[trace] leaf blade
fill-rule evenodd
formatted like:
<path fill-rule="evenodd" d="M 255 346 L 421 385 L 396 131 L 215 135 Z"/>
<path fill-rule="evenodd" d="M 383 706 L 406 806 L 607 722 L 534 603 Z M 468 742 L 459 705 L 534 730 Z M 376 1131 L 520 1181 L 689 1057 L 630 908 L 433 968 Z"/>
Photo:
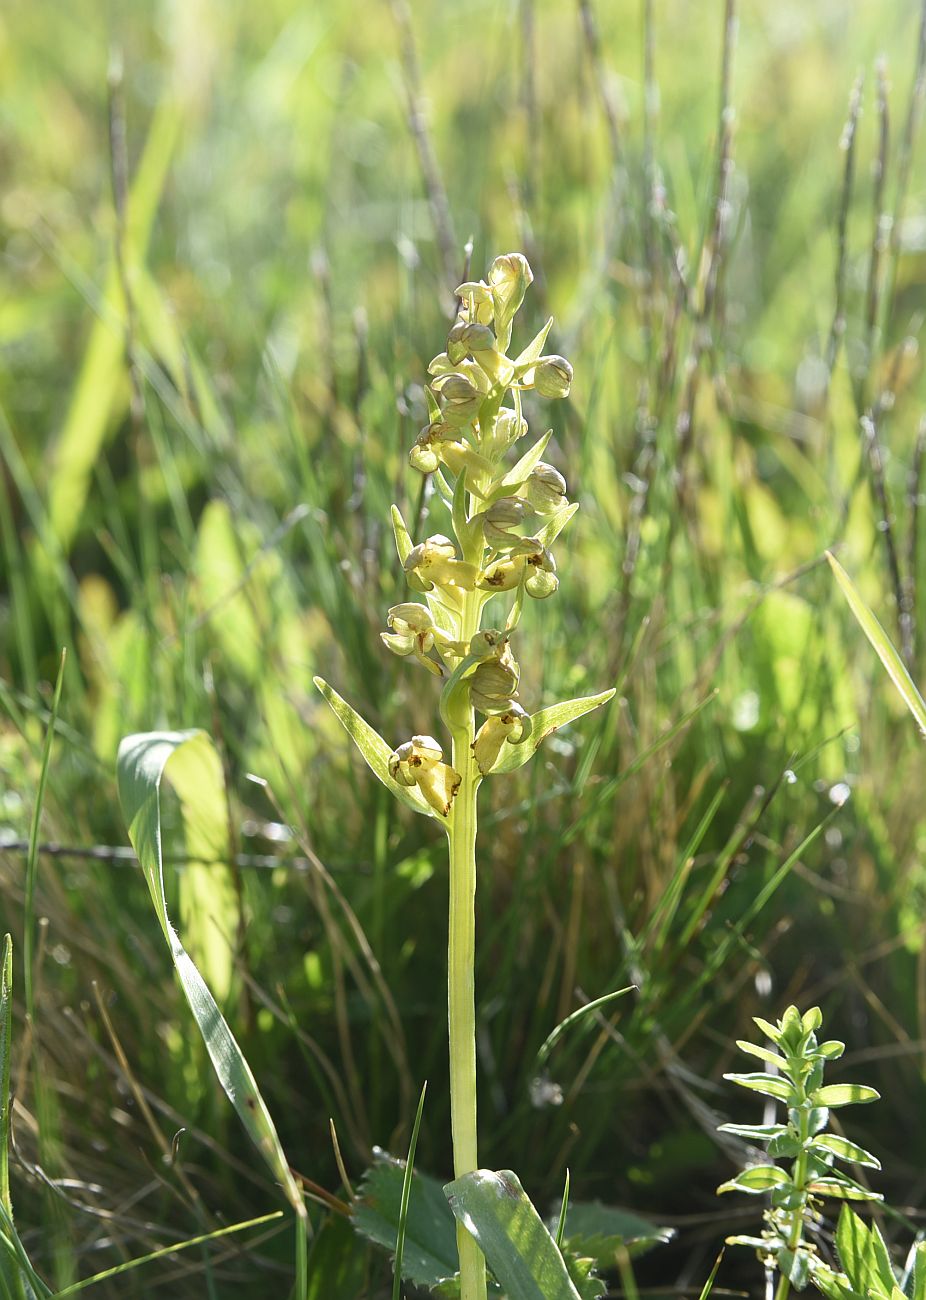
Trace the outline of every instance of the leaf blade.
<path fill-rule="evenodd" d="M 444 1190 L 456 1218 L 476 1240 L 493 1274 L 509 1300 L 580 1300 L 563 1258 L 546 1226 L 530 1201 L 515 1174 L 507 1170 L 500 1171 L 476 1170 L 447 1185 Z"/>
<path fill-rule="evenodd" d="M 881 661 L 885 669 L 918 725 L 922 734 L 926 737 L 926 703 L 913 681 L 899 654 L 879 621 L 864 601 L 846 572 L 832 554 L 827 550 L 826 555 L 837 582 L 845 597 L 852 612 Z"/>

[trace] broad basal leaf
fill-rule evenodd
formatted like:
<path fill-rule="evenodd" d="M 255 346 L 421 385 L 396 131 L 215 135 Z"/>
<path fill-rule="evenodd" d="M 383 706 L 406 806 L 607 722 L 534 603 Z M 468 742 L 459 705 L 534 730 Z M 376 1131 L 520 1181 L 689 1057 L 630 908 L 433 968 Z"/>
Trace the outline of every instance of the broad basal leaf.
<path fill-rule="evenodd" d="M 550 1233 L 524 1191 L 515 1174 L 510 1171 L 477 1170 L 447 1185 L 444 1190 L 456 1218 L 478 1243 L 494 1276 L 508 1300 L 581 1300 L 562 1255 Z"/>

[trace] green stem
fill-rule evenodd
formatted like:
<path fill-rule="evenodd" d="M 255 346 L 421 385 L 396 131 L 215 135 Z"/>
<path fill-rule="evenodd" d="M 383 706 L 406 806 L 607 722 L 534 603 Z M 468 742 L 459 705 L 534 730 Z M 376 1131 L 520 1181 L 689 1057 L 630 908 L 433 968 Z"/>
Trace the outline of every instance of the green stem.
<path fill-rule="evenodd" d="M 791 1228 L 788 1241 L 788 1248 L 794 1255 L 801 1242 L 807 1198 L 806 1194 L 807 1172 L 807 1152 L 804 1145 L 808 1139 L 808 1115 L 803 1103 L 805 1099 L 802 1088 L 798 1107 L 801 1150 L 794 1164 L 792 1175 L 793 1184 L 800 1194 L 799 1202 L 792 1212 Z M 781 1273 L 774 1300 L 787 1300 L 790 1290 L 790 1278 L 785 1273 Z"/>
<path fill-rule="evenodd" d="M 450 877 L 449 892 L 448 990 L 451 1110 L 451 1120 L 455 1178 L 478 1169 L 475 1016 L 475 918 L 477 803 L 478 772 L 471 747 L 475 736 L 474 709 L 467 703 L 464 717 L 452 729 L 452 766 L 463 778 L 453 802 L 449 828 Z M 460 1268 L 461 1300 L 486 1300 L 486 1263 L 475 1240 L 461 1224 L 456 1225 Z M 477 593 L 467 593 L 464 603 L 461 637 L 468 642 L 478 627 L 480 603 Z"/>

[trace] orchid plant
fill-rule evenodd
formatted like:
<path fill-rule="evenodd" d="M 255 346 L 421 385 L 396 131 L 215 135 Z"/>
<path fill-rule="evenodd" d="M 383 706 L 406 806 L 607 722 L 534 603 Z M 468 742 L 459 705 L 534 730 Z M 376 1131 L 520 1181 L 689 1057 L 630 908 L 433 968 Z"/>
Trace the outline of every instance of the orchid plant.
<path fill-rule="evenodd" d="M 455 1176 L 459 1179 L 478 1168 L 475 1021 L 475 923 L 477 796 L 483 779 L 515 770 L 529 760 L 547 734 L 610 700 L 613 690 L 529 712 L 520 701 L 520 671 L 513 644 L 525 599 L 546 599 L 555 593 L 559 584 L 552 546 L 579 506 L 568 501 L 566 481 L 558 469 L 543 459 L 553 431 L 546 432 L 515 460 L 509 453 L 529 434 L 521 403 L 528 390 L 545 399 L 563 399 L 569 394 L 574 371 L 565 357 L 544 352 L 552 319 L 513 360 L 510 356 L 514 320 L 534 276 L 523 254 L 511 253 L 496 257 L 485 278 L 457 287 L 458 312 L 443 351 L 429 363 L 428 420 L 410 451 L 410 466 L 431 478 L 449 516 L 448 534 L 435 533 L 415 543 L 397 506 L 391 510 L 396 547 L 413 598 L 388 609 L 382 640 L 389 650 L 412 661 L 441 683 L 437 712 L 451 745 L 431 735 L 415 735 L 392 748 L 321 678 L 315 682 L 379 779 L 405 804 L 437 821 L 449 839 L 448 991 L 451 1115 Z M 460 1222 L 457 1227 L 461 1300 L 485 1300 L 486 1264 L 475 1239 Z M 507 611 L 499 610 L 498 595 L 509 599 Z"/>

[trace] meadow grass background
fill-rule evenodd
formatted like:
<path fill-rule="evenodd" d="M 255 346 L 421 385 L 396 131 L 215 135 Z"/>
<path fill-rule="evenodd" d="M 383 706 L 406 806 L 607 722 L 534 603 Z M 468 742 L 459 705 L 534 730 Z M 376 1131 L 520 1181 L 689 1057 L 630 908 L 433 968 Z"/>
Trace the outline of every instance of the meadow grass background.
<path fill-rule="evenodd" d="M 531 766 L 483 791 L 477 983 L 483 1163 L 516 1169 L 537 1204 L 553 1203 L 569 1166 L 574 1196 L 633 1207 L 680 1228 L 677 1245 L 648 1260 L 640 1277 L 655 1287 L 701 1287 L 727 1227 L 757 1212 L 713 1197 L 738 1158 L 712 1132 L 720 1119 L 758 1116 L 721 1078 L 755 1015 L 818 1002 L 848 1054 L 831 1075 L 875 1084 L 887 1099 L 854 1119 L 851 1135 L 882 1157 L 880 1187 L 918 1223 L 926 1190 L 923 746 L 834 587 L 822 551 L 833 546 L 890 631 L 923 681 L 922 370 L 915 343 L 926 301 L 926 171 L 915 123 L 920 16 L 914 3 L 742 0 L 736 35 L 717 2 L 305 5 L 208 0 L 130 5 L 11 0 L 0 24 L 0 898 L 20 956 L 24 918 L 24 852 L 59 651 L 69 650 L 41 838 L 76 849 L 126 845 L 113 782 L 116 745 L 129 731 L 203 726 L 222 752 L 237 865 L 185 866 L 180 836 L 171 838 L 173 910 L 241 1039 L 297 1170 L 336 1191 L 329 1116 L 356 1178 L 376 1145 L 403 1151 L 421 1082 L 430 1081 L 417 1162 L 438 1175 L 450 1173 L 444 984 L 446 880 L 443 841 L 393 803 L 365 770 L 311 685 L 320 672 L 391 740 L 433 730 L 437 692 L 378 643 L 386 607 L 405 597 L 387 518 L 393 499 L 422 530 L 441 531 L 441 511 L 406 464 L 470 235 L 477 276 L 496 253 L 523 248 L 535 269 L 524 334 L 554 313 L 553 346 L 575 365 L 573 397 L 553 410 L 555 459 L 583 507 L 560 552 L 561 591 L 526 611 L 519 644 L 525 707 L 618 684 L 619 702 L 554 737 Z M 14 1205 L 35 1262 L 57 1285 L 211 1226 L 275 1208 L 277 1197 L 215 1084 L 163 952 L 143 881 L 131 864 L 102 853 L 40 858 L 38 1019 L 16 1025 Z M 271 1234 L 246 1248 L 225 1243 L 126 1275 L 101 1296 L 284 1294 L 289 1248 Z M 538 1084 L 534 1056 L 549 1031 L 581 1002 L 633 981 L 639 991 L 563 1041 Z M 844 190 L 849 92 L 862 75 L 849 191 Z M 389 1285 L 383 1258 L 369 1261 L 369 1295 Z M 761 1279 L 745 1257 L 727 1279 Z"/>

